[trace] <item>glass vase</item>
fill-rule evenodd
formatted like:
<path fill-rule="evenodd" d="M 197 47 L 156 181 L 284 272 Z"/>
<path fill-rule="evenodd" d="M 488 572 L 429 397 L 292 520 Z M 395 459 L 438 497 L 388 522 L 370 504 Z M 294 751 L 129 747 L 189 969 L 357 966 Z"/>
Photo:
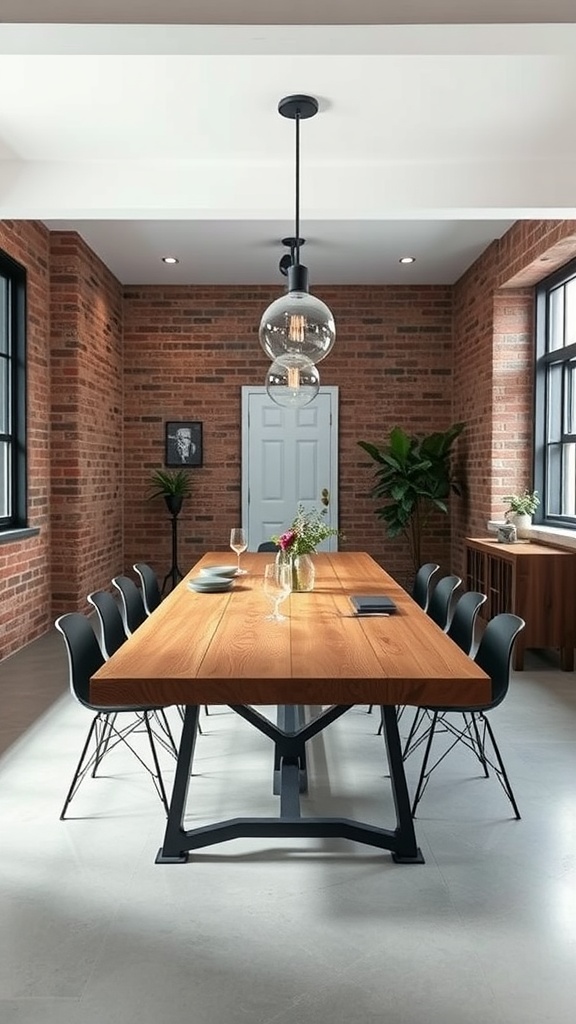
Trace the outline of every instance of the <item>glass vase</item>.
<path fill-rule="evenodd" d="M 296 555 L 292 555 L 288 552 L 280 550 L 275 558 L 278 563 L 289 564 L 291 572 L 292 592 L 309 592 L 314 589 L 315 573 L 315 569 L 312 557 L 308 554 Z"/>

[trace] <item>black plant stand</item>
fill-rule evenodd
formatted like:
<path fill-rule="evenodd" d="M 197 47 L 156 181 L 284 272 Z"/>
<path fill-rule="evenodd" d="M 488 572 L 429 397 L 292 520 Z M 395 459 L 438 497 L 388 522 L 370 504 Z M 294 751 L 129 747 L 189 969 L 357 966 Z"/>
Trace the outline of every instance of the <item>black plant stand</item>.
<path fill-rule="evenodd" d="M 178 583 L 184 577 L 179 568 L 177 555 L 178 543 L 177 530 L 178 518 L 182 505 L 182 498 L 174 496 L 166 496 L 165 500 L 171 515 L 172 543 L 172 563 L 168 572 L 164 578 L 160 594 L 164 595 L 167 583 L 171 579 L 171 591 L 175 588 Z"/>

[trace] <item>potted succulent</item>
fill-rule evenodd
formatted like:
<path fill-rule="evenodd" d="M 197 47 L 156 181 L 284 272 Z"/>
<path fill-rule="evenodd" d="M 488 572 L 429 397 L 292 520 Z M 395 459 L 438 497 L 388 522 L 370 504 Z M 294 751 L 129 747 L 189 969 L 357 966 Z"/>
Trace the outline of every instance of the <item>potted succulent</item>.
<path fill-rule="evenodd" d="M 513 494 L 504 496 L 503 500 L 508 503 L 508 508 L 505 514 L 506 521 L 513 524 L 516 528 L 518 537 L 524 538 L 529 537 L 532 523 L 532 517 L 536 510 L 540 504 L 540 499 L 537 490 L 531 491 L 525 490 L 520 494 Z"/>
<path fill-rule="evenodd" d="M 183 500 L 191 495 L 191 487 L 190 478 L 185 470 L 180 469 L 172 471 L 156 470 L 151 474 L 149 499 L 163 497 L 171 515 L 175 516 L 179 514 Z"/>

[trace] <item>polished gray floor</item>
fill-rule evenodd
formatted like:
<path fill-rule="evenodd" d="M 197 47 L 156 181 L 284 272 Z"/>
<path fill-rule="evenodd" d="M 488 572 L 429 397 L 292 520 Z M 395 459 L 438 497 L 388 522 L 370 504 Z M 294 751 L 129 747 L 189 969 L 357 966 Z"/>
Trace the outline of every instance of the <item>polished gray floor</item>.
<path fill-rule="evenodd" d="M 58 814 L 90 716 L 67 695 L 61 638 L 50 636 L 0 665 L 4 751 L 0 759 L 0 1019 L 3 1024 L 174 1024 L 185 1020 L 195 1024 L 358 1024 L 371 1021 L 388 1024 L 573 1024 L 576 1004 L 576 677 L 558 670 L 552 656 L 530 654 L 527 671 L 515 674 L 507 702 L 492 715 L 523 817 L 517 823 L 496 780 L 479 778 L 477 765 L 466 751 L 454 753 L 433 778 L 420 806 L 416 826 L 426 865 L 396 866 L 388 855 L 344 841 L 240 840 L 196 853 L 185 866 L 157 866 L 153 861 L 163 836 L 164 814 L 151 784 L 133 760 L 115 751 L 104 764 L 104 777 L 85 781 L 71 807 L 72 819 L 60 823 Z M 242 813 L 274 813 L 275 800 L 270 791 L 270 751 L 267 741 L 225 708 L 213 708 L 203 723 L 188 808 L 190 825 Z M 336 811 L 387 825 L 392 819 L 382 740 L 375 735 L 378 720 L 357 707 L 311 744 L 311 791 L 304 808 L 335 806 Z M 409 784 L 414 786 L 419 757 L 407 761 Z M 169 781 L 174 766 L 166 754 L 163 761 Z M 38 718 L 29 712 L 36 690 Z"/>

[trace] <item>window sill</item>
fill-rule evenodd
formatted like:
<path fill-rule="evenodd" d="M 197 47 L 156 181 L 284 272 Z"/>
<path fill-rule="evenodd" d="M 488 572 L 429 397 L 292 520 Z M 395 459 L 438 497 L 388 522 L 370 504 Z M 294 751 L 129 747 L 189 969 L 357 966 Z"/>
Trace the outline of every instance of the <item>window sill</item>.
<path fill-rule="evenodd" d="M 39 535 L 40 531 L 40 527 L 27 527 L 25 528 L 17 528 L 0 531 L 0 544 L 19 542 L 25 539 Z"/>
<path fill-rule="evenodd" d="M 537 541 L 541 541 L 560 548 L 564 548 L 576 550 L 576 531 L 553 527 L 537 526 L 531 526 L 529 533 L 530 539 Z"/>

